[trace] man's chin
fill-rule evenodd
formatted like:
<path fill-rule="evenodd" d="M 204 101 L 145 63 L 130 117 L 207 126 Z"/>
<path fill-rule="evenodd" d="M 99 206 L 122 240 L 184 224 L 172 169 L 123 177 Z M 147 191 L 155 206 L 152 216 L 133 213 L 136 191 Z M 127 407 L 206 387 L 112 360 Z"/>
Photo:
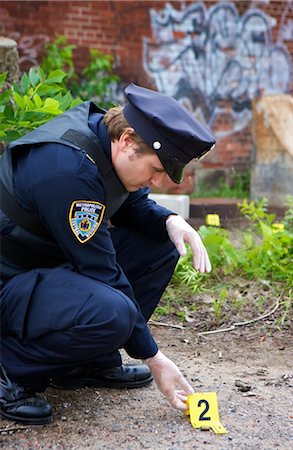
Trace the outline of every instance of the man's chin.
<path fill-rule="evenodd" d="M 135 186 L 131 185 L 133 186 L 127 186 L 126 188 L 128 192 L 135 192 L 142 188 L 141 186 Z"/>

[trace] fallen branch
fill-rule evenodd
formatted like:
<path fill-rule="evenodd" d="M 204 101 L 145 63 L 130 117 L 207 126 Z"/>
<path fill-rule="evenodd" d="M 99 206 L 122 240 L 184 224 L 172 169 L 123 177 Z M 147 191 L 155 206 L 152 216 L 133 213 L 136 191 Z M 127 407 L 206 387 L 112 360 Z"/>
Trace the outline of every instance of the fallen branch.
<path fill-rule="evenodd" d="M 157 326 L 163 326 L 172 328 L 181 329 L 181 330 L 185 329 L 185 327 L 180 325 L 170 324 L 165 323 L 151 320 L 149 320 L 148 323 L 149 324 Z"/>
<path fill-rule="evenodd" d="M 6 428 L 0 428 L 0 434 L 13 432 L 20 430 L 27 429 L 30 427 L 28 426 L 23 426 L 19 425 L 21 426 L 17 426 Z"/>
<path fill-rule="evenodd" d="M 278 299 L 273 309 L 270 311 L 254 319 L 253 319 L 243 322 L 236 323 L 233 325 L 237 326 L 241 326 L 253 323 L 261 320 L 273 314 L 278 308 L 280 303 Z"/>
<path fill-rule="evenodd" d="M 273 309 L 270 311 L 256 318 L 242 322 L 234 323 L 231 327 L 219 329 L 203 332 L 197 333 L 200 335 L 205 335 L 219 333 L 223 332 L 232 331 L 236 329 L 236 327 L 248 325 L 264 319 L 265 318 L 273 314 L 278 308 L 280 304 L 279 299 L 278 299 Z"/>

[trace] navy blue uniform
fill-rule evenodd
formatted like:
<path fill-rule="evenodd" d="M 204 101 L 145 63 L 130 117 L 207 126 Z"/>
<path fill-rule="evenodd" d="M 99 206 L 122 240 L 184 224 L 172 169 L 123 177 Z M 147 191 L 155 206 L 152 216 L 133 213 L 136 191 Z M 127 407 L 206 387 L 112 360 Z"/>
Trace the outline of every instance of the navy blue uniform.
<path fill-rule="evenodd" d="M 14 161 L 13 177 L 16 198 L 22 207 L 40 218 L 60 251 L 61 259 L 46 265 L 46 253 L 42 254 L 44 264 L 28 270 L 6 257 L 1 271 L 5 281 L 2 291 L 2 361 L 13 379 L 36 390 L 44 389 L 52 376 L 61 375 L 76 365 L 89 363 L 102 368 L 117 366 L 122 362 L 117 348 L 124 347 L 131 357 L 144 359 L 153 356 L 157 351 L 157 346 L 146 324 L 170 279 L 178 258 L 177 250 L 168 238 L 164 220 L 171 212 L 147 198 L 148 190 L 144 189 L 131 193 L 110 219 L 115 228 L 109 227 L 106 217 L 107 197 L 100 169 L 87 154 L 62 144 L 48 143 L 28 148 L 18 153 Z M 90 129 L 100 138 L 105 154 L 109 153 L 110 144 L 101 114 L 94 113 L 89 120 Z M 86 233 L 91 219 L 91 208 L 95 215 L 95 227 L 92 234 Z M 6 218 L 3 234 L 9 234 L 14 226 L 14 222 Z M 28 255 L 30 251 L 29 237 L 26 242 Z M 78 222 L 81 235 L 75 228 Z M 77 218 L 73 219 L 73 210 Z"/>

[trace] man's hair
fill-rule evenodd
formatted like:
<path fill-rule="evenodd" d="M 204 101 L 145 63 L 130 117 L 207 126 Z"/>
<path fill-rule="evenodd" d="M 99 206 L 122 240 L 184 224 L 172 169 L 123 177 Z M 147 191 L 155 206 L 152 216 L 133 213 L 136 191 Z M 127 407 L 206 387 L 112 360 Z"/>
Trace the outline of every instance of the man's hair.
<path fill-rule="evenodd" d="M 111 141 L 119 140 L 123 132 L 128 128 L 132 128 L 128 122 L 125 118 L 123 112 L 123 107 L 117 106 L 118 107 L 113 107 L 108 110 L 105 114 L 103 119 L 108 131 L 109 136 Z M 135 148 L 136 153 L 148 154 L 156 152 L 149 146 L 145 143 L 134 130 L 131 134 L 131 138 L 136 146 L 136 150 Z"/>

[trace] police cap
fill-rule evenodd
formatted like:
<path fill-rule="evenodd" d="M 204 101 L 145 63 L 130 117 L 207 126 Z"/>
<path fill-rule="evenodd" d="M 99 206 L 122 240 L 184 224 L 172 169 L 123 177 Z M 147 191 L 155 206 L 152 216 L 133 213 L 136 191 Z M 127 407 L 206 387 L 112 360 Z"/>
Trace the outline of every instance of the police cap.
<path fill-rule="evenodd" d="M 207 126 L 197 121 L 191 113 L 177 101 L 173 98 L 155 91 L 132 84 L 125 88 L 125 94 L 128 102 L 124 107 L 123 112 L 126 119 L 136 132 L 143 140 L 147 144 L 156 152 L 163 166 L 170 177 L 175 183 L 179 184 L 182 180 L 184 166 L 193 159 L 198 160 L 215 146 L 215 140 Z"/>

